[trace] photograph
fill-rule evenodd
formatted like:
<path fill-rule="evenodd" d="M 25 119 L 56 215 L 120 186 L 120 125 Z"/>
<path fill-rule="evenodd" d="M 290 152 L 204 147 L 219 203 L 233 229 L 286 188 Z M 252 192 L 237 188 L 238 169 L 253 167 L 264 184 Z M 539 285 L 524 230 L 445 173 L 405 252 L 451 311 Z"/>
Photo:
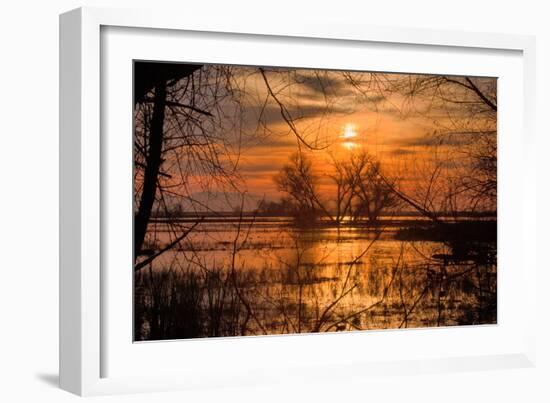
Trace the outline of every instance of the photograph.
<path fill-rule="evenodd" d="M 133 60 L 133 78 L 133 196 L 133 235 L 133 334 L 135 342 L 202 338 L 489 325 L 497 325 L 497 77 L 422 74 L 418 72 L 355 71 L 279 66 L 254 66 Z"/>

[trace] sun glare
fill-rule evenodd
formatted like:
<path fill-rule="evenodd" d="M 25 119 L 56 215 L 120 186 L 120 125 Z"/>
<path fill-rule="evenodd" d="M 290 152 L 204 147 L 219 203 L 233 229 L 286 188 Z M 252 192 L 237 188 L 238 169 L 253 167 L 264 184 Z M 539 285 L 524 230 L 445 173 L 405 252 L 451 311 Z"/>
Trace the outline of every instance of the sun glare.
<path fill-rule="evenodd" d="M 357 136 L 357 132 L 354 124 L 350 123 L 349 123 L 344 126 L 342 134 L 339 136 L 342 140 L 341 145 L 347 150 L 351 150 L 357 147 L 358 145 L 355 141 Z"/>
<path fill-rule="evenodd" d="M 344 130 L 341 136 L 339 137 L 347 139 L 353 138 L 357 136 L 357 133 L 353 124 L 349 123 L 344 127 Z"/>

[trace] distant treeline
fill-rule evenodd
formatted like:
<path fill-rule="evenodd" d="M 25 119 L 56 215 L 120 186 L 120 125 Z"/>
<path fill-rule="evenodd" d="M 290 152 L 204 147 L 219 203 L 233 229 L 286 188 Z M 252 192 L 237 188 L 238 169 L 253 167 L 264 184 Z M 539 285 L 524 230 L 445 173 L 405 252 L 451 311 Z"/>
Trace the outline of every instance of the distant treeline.
<path fill-rule="evenodd" d="M 228 217 L 293 217 L 293 213 L 289 211 L 247 211 L 243 212 L 235 211 L 195 211 L 191 212 L 177 211 L 170 212 L 160 211 L 152 215 L 153 218 L 182 218 L 217 217 L 219 218 Z M 479 212 L 466 211 L 462 212 L 449 213 L 447 212 L 435 213 L 438 217 L 445 218 L 481 218 L 496 219 L 497 213 L 493 211 L 483 211 Z M 414 211 L 403 211 L 389 212 L 382 215 L 382 218 L 401 217 L 423 217 L 423 215 Z"/>
<path fill-rule="evenodd" d="M 497 224 L 496 220 L 463 220 L 465 221 L 439 223 L 427 222 L 422 223 L 416 222 L 413 224 L 409 223 L 405 226 L 397 231 L 395 238 L 399 240 L 412 241 L 420 241 L 425 240 L 456 243 L 475 242 L 496 242 L 497 238 Z"/>

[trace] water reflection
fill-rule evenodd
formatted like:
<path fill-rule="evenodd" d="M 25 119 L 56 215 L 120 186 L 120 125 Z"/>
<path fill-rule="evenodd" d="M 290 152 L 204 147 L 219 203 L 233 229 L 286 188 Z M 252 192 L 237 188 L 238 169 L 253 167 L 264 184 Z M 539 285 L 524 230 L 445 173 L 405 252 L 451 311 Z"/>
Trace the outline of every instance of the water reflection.
<path fill-rule="evenodd" d="M 450 243 L 422 240 L 396 240 L 396 226 L 386 226 L 382 230 L 374 228 L 331 228 L 297 229 L 282 222 L 264 221 L 238 225 L 232 222 L 205 222 L 177 248 L 156 259 L 153 265 L 136 274 L 135 309 L 135 338 L 141 340 L 359 330 L 496 323 L 496 267 L 494 243 L 479 243 L 476 247 L 486 253 L 457 258 Z M 157 247 L 171 242 L 173 232 L 169 224 L 157 222 L 149 232 Z"/>

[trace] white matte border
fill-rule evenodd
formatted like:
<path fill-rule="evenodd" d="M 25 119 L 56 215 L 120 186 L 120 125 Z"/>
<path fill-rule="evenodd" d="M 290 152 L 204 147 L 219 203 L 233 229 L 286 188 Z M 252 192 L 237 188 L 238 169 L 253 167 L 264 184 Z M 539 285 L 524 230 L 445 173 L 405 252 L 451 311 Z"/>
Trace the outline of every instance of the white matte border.
<path fill-rule="evenodd" d="M 197 29 L 197 23 L 189 20 L 183 21 L 172 14 L 163 14 L 93 9 L 65 16 L 66 20 L 81 19 L 80 32 L 82 36 L 80 46 L 82 66 L 68 66 L 79 70 L 82 88 L 72 89 L 62 88 L 61 96 L 70 101 L 71 97 L 82 102 L 80 115 L 76 117 L 82 143 L 78 149 L 70 145 L 61 144 L 62 152 L 76 152 L 80 154 L 80 195 L 89 197 L 80 202 L 81 223 L 77 228 L 77 235 L 81 237 L 81 251 L 72 252 L 66 249 L 63 236 L 61 240 L 61 260 L 78 252 L 80 278 L 70 279 L 61 271 L 64 299 L 79 303 L 75 308 L 79 311 L 79 331 L 75 333 L 70 327 L 74 325 L 68 316 L 61 315 L 61 333 L 76 338 L 80 348 L 80 354 L 72 360 L 66 359 L 61 361 L 61 382 L 64 387 L 77 393 L 88 394 L 144 390 L 156 390 L 225 384 L 240 385 L 261 381 L 262 377 L 248 369 L 243 372 L 235 372 L 233 365 L 230 372 L 205 367 L 206 373 L 194 372 L 185 377 L 186 365 L 178 362 L 166 371 L 177 370 L 178 376 L 149 376 L 132 378 L 123 368 L 117 377 L 99 379 L 99 336 L 95 332 L 99 333 L 99 271 L 99 228 L 95 221 L 100 216 L 97 203 L 99 176 L 99 112 L 98 108 L 99 56 L 99 25 L 106 25 Z M 532 51 L 534 47 L 532 41 L 527 37 L 399 29 L 394 30 L 354 26 L 302 24 L 283 32 L 273 24 L 262 22 L 262 27 L 255 23 L 227 26 L 230 22 L 211 21 L 207 23 L 202 21 L 198 28 L 232 32 L 268 33 L 332 38 L 344 38 L 360 40 L 377 39 L 386 42 L 417 43 L 486 48 L 471 50 L 479 55 L 495 53 L 486 49 L 490 47 L 526 51 L 529 56 L 528 71 L 532 72 L 534 66 Z M 209 349 L 230 344 L 232 348 L 244 340 L 257 354 L 278 345 L 292 344 L 294 349 L 306 348 L 305 357 L 314 359 L 309 365 L 314 365 L 307 377 L 321 380 L 323 368 L 330 368 L 344 374 L 370 374 L 369 364 L 352 354 L 343 360 L 338 357 L 323 361 L 323 365 L 316 365 L 314 351 L 307 351 L 308 345 L 319 340 L 326 344 L 337 335 L 336 342 L 342 345 L 343 336 L 349 340 L 367 335 L 370 343 L 377 338 L 387 340 L 395 335 L 406 335 L 405 342 L 412 342 L 414 337 L 424 338 L 423 334 L 452 333 L 463 329 L 442 329 L 357 333 L 310 336 L 277 336 L 235 339 L 197 340 L 169 343 L 142 343 L 129 346 L 168 346 L 164 353 L 172 351 L 175 345 L 195 345 L 194 350 L 203 342 L 219 341 L 214 344 L 210 343 Z M 393 359 L 399 360 L 382 364 L 375 364 L 375 368 L 407 373 L 415 368 L 437 371 L 447 368 L 455 369 L 490 368 L 509 365 L 515 366 L 528 364 L 526 353 L 533 349 L 532 343 L 525 345 L 524 334 L 533 339 L 533 323 L 528 323 L 521 325 L 514 325 L 513 342 L 507 345 L 505 355 L 485 356 L 494 353 L 503 345 L 494 349 L 478 351 L 470 349 L 471 360 L 461 355 L 455 359 L 440 359 L 424 352 L 414 358 L 406 364 L 398 351 Z M 527 203 L 522 203 L 524 196 L 519 196 L 512 206 L 519 208 L 524 219 L 519 225 L 511 227 L 517 237 L 534 228 L 534 213 L 526 214 L 522 207 L 533 204 L 533 183 L 520 180 L 526 175 L 519 170 L 517 162 L 531 173 L 532 165 L 528 159 L 521 162 L 517 155 L 530 138 L 528 125 L 524 131 L 521 120 L 516 127 L 517 143 L 511 143 L 508 152 L 517 156 L 515 166 L 499 166 L 499 175 L 507 170 L 514 171 L 512 182 L 525 190 Z M 532 303 L 535 277 L 534 253 L 525 253 L 532 243 L 525 242 L 523 254 L 518 254 L 517 260 L 513 261 L 520 269 L 525 281 L 515 284 L 526 303 Z M 520 96 L 513 112 L 523 109 L 528 112 L 534 88 L 534 76 L 519 72 L 525 80 L 515 83 L 520 86 L 525 82 L 529 97 Z M 285 371 L 277 376 L 276 362 L 266 361 L 270 363 L 267 372 L 273 372 L 274 376 L 270 381 L 283 380 L 289 382 L 295 381 L 297 367 L 289 366 L 289 362 L 281 362 Z M 249 64 L 296 65 L 306 67 L 308 63 L 285 63 L 280 60 L 264 62 L 258 60 L 266 55 L 261 53 Z M 506 326 L 499 312 L 499 326 L 493 327 L 483 327 L 475 330 L 489 333 Z M 101 348 L 101 352 L 109 354 L 108 367 L 114 362 L 112 351 Z M 433 65 L 441 69 L 436 73 L 449 72 L 452 66 Z M 77 381 L 68 378 L 69 371 L 78 370 Z M 165 60 L 188 60 L 180 55 L 175 57 L 158 57 Z M 335 60 L 332 65 L 316 65 L 311 67 L 329 67 L 336 68 L 340 60 Z M 528 60 L 525 53 L 516 61 L 522 66 Z M 400 68 L 381 68 L 381 70 L 418 71 Z M 499 81 L 499 106 L 501 110 L 502 85 Z M 63 182 L 60 197 L 71 198 L 63 190 Z M 300 355 L 291 363 L 300 365 Z M 499 287 L 502 280 L 501 264 L 499 270 Z M 65 36 L 76 33 L 72 27 Z M 67 289 L 69 285 L 78 286 L 72 291 Z M 378 69 L 362 65 L 361 69 Z M 503 213 L 504 206 L 499 205 L 499 213 Z M 503 306 L 499 295 L 499 311 Z M 499 137 L 502 130 L 499 125 Z"/>

